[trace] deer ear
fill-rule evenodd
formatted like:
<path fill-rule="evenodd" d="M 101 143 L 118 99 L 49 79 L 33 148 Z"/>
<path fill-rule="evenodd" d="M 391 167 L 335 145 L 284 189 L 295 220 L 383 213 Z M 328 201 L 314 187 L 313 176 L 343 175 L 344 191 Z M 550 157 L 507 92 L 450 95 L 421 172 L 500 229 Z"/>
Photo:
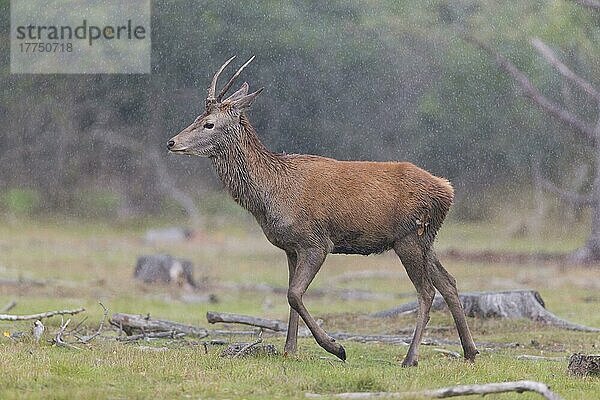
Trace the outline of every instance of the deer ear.
<path fill-rule="evenodd" d="M 239 90 L 238 90 L 222 101 L 225 102 L 232 102 L 239 99 L 244 96 L 248 94 L 248 92 L 249 86 L 247 82 L 244 82 Z"/>
<path fill-rule="evenodd" d="M 237 99 L 232 102 L 232 106 L 237 110 L 239 111 L 243 111 L 251 107 L 251 106 L 258 95 L 262 92 L 264 88 L 262 88 L 250 94 L 245 95 Z"/>

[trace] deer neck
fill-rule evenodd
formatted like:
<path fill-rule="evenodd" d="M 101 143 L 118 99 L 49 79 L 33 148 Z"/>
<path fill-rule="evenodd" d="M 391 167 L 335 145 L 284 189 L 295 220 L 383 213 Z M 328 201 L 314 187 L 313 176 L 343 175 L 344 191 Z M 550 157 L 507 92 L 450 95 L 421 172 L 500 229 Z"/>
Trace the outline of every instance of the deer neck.
<path fill-rule="evenodd" d="M 220 179 L 235 201 L 252 213 L 259 221 L 263 221 L 272 212 L 271 207 L 276 183 L 281 177 L 279 173 L 284 169 L 284 163 L 280 156 L 269 151 L 260 141 L 255 131 L 245 116 L 242 115 L 238 129 L 233 135 L 235 141 L 229 144 L 219 156 L 213 158 L 216 171 Z"/>

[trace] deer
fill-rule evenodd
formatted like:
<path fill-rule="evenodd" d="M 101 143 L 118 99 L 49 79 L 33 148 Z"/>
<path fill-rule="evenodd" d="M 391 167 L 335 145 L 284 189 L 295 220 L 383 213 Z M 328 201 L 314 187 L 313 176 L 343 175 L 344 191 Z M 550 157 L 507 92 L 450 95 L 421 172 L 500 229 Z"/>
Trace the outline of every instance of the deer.
<path fill-rule="evenodd" d="M 401 365 L 406 367 L 418 365 L 418 349 L 429 318 L 429 312 L 437 289 L 446 301 L 456 326 L 466 361 L 474 362 L 477 352 L 458 294 L 455 278 L 442 266 L 433 249 L 434 239 L 453 202 L 454 190 L 449 181 L 433 175 L 409 162 L 342 161 L 315 155 L 273 153 L 265 147 L 248 119 L 247 112 L 264 88 L 250 93 L 247 81 L 230 96 L 223 98 L 240 74 L 253 61 L 254 55 L 236 71 L 217 95 L 217 80 L 226 67 L 234 60 L 235 56 L 227 60 L 213 76 L 205 102 L 205 110 L 194 122 L 167 142 L 169 153 L 206 157 L 210 159 L 221 182 L 236 202 L 252 214 L 262 229 L 268 241 L 285 252 L 288 266 L 288 282 L 287 299 L 290 307 L 284 356 L 296 355 L 299 317 L 303 320 L 318 344 L 326 351 L 345 361 L 347 351 L 316 322 L 304 304 L 303 296 L 329 254 L 377 254 L 394 249 L 417 292 L 417 315 L 413 338 Z"/>

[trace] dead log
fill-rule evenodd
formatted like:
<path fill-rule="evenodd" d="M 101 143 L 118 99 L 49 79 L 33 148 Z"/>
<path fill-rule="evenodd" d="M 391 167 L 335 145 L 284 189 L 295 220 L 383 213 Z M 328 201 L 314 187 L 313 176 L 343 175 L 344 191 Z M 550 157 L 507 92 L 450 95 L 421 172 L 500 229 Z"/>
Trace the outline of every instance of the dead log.
<path fill-rule="evenodd" d="M 183 337 L 186 335 L 183 333 L 177 333 L 174 331 L 166 331 L 162 332 L 153 332 L 145 333 L 134 335 L 117 337 L 116 340 L 122 342 L 133 342 L 138 340 L 142 340 L 158 338 L 163 338 L 178 339 Z"/>
<path fill-rule="evenodd" d="M 72 310 L 50 311 L 36 314 L 26 315 L 20 315 L 0 314 L 0 320 L 14 321 L 29 320 L 48 318 L 57 315 L 73 315 L 85 311 L 84 307 Z"/>
<path fill-rule="evenodd" d="M 600 355 L 586 355 L 577 353 L 570 356 L 569 361 L 568 370 L 571 374 L 576 375 L 582 376 L 595 375 L 600 375 Z"/>
<path fill-rule="evenodd" d="M 122 330 L 129 336 L 136 332 L 146 333 L 149 332 L 167 332 L 184 333 L 184 334 L 201 338 L 208 336 L 208 331 L 203 328 L 166 320 L 154 319 L 149 316 L 119 313 L 114 313 L 110 320 L 110 324 Z"/>
<path fill-rule="evenodd" d="M 174 283 L 180 286 L 188 286 L 194 288 L 196 284 L 193 278 L 193 265 L 190 261 L 182 259 L 177 259 L 169 255 L 160 254 L 158 255 L 152 255 L 142 256 L 138 258 L 134 274 L 134 278 L 148 284 L 157 283 Z"/>
<path fill-rule="evenodd" d="M 540 294 L 533 290 L 514 290 L 501 292 L 484 292 L 464 293 L 459 295 L 463 307 L 467 316 L 481 318 L 529 319 L 536 322 L 574 331 L 600 332 L 599 328 L 585 326 L 564 320 L 548 311 Z M 375 313 L 373 317 L 389 317 L 416 312 L 417 302 L 411 302 L 399 306 L 395 308 Z M 447 310 L 447 305 L 441 296 L 437 295 L 434 300 L 431 310 L 438 311 Z"/>
<path fill-rule="evenodd" d="M 568 359 L 565 357 L 549 357 L 533 355 L 528 355 L 524 354 L 526 355 L 520 355 L 515 358 L 518 360 L 539 361 L 564 362 Z"/>
<path fill-rule="evenodd" d="M 217 322 L 230 323 L 235 323 L 259 327 L 279 332 L 287 331 L 287 324 L 278 320 L 272 320 L 256 317 L 227 313 L 222 313 L 210 311 L 207 314 L 207 321 L 212 324 Z"/>
<path fill-rule="evenodd" d="M 305 393 L 305 397 L 310 398 L 330 398 L 353 399 L 396 398 L 444 398 L 471 395 L 483 395 L 497 393 L 515 392 L 520 393 L 529 391 L 539 394 L 548 400 L 563 400 L 559 395 L 551 391 L 549 387 L 544 383 L 532 381 L 515 381 L 513 382 L 492 383 L 486 384 L 461 385 L 431 390 L 427 390 L 415 392 L 362 392 L 348 393 L 328 394 L 324 395 L 311 393 Z"/>

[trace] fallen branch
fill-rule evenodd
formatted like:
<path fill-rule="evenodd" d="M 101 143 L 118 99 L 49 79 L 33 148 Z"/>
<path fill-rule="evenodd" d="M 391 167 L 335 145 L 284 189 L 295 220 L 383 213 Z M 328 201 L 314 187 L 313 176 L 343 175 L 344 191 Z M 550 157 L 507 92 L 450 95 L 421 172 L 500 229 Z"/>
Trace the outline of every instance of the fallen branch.
<path fill-rule="evenodd" d="M 287 324 L 278 320 L 272 320 L 256 317 L 227 313 L 222 313 L 211 311 L 207 312 L 207 321 L 212 324 L 217 322 L 228 323 L 235 323 L 259 327 L 279 332 L 287 331 Z"/>
<path fill-rule="evenodd" d="M 457 352 L 445 349 L 439 348 L 434 348 L 433 351 L 441 354 L 446 356 L 450 358 L 458 359 L 461 358 L 461 355 Z"/>
<path fill-rule="evenodd" d="M 63 340 L 62 336 L 71 320 L 72 319 L 67 319 L 67 321 L 61 324 L 60 328 L 56 334 L 52 341 L 55 345 L 62 347 L 72 348 L 77 350 L 81 350 L 81 349 Z"/>
<path fill-rule="evenodd" d="M 248 351 L 250 349 L 258 344 L 262 342 L 262 330 L 258 333 L 258 337 L 256 341 L 249 343 L 241 348 L 232 358 L 236 358 L 245 355 Z"/>
<path fill-rule="evenodd" d="M 110 324 L 119 328 L 129 336 L 132 335 L 134 331 L 149 332 L 158 332 L 173 331 L 200 338 L 208 337 L 208 332 L 206 329 L 167 320 L 153 319 L 148 315 L 146 316 L 120 313 L 114 313 L 110 320 Z"/>
<path fill-rule="evenodd" d="M 0 313 L 5 313 L 9 311 L 17 305 L 15 304 L 17 304 L 15 300 L 12 300 L 4 306 L 0 311 Z"/>
<path fill-rule="evenodd" d="M 134 335 L 117 337 L 116 340 L 122 342 L 133 342 L 133 341 L 149 339 L 154 338 L 163 338 L 178 339 L 184 337 L 186 333 L 178 333 L 175 331 L 165 331 L 163 332 L 153 332 L 145 333 Z"/>
<path fill-rule="evenodd" d="M 104 310 L 102 318 L 100 322 L 98 330 L 93 334 L 89 336 L 82 336 L 80 337 L 76 336 L 80 343 L 88 343 L 92 340 L 98 336 L 99 336 L 102 331 L 105 322 L 108 315 L 108 310 L 100 301 L 99 303 L 100 305 L 103 309 Z"/>
<path fill-rule="evenodd" d="M 536 322 L 569 330 L 589 332 L 600 332 L 599 328 L 586 326 L 570 322 L 562 319 L 545 309 L 545 304 L 538 291 L 530 290 L 515 290 L 502 292 L 484 292 L 464 293 L 459 295 L 462 304 L 466 315 L 471 317 L 484 318 L 530 319 Z M 417 302 L 411 302 L 399 306 L 395 308 L 375 313 L 373 317 L 390 317 L 415 312 L 417 308 Z M 436 296 L 432 306 L 432 310 L 439 311 L 447 309 L 446 303 L 441 296 Z"/>
<path fill-rule="evenodd" d="M 325 395 L 310 393 L 305 393 L 306 398 L 331 398 L 354 399 L 393 398 L 413 398 L 417 397 L 434 398 L 445 398 L 458 396 L 475 395 L 484 395 L 494 393 L 498 393 L 515 392 L 520 393 L 528 391 L 538 393 L 548 400 L 563 400 L 560 396 L 550 390 L 546 384 L 540 382 L 530 381 L 517 381 L 513 382 L 493 383 L 487 384 L 461 385 L 437 389 L 414 392 L 363 392 L 349 393 L 329 394 Z"/>
<path fill-rule="evenodd" d="M 550 357 L 531 355 L 520 355 L 515 358 L 518 360 L 539 361 L 545 361 L 562 362 L 567 360 L 567 357 Z"/>
<path fill-rule="evenodd" d="M 73 315 L 85 311 L 83 307 L 76 309 L 72 310 L 52 311 L 42 313 L 27 315 L 20 315 L 0 314 L 0 320 L 15 321 L 27 320 L 31 320 L 47 318 L 57 315 Z"/>

